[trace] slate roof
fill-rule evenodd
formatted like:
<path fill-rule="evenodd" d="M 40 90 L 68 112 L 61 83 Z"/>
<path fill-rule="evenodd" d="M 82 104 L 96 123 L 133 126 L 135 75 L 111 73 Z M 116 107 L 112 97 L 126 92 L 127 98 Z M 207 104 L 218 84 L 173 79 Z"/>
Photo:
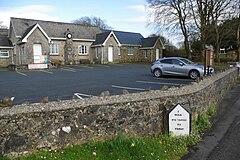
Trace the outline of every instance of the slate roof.
<path fill-rule="evenodd" d="M 141 45 L 141 39 L 144 38 L 140 33 L 127 32 L 119 31 L 113 31 L 116 36 L 121 44 L 124 45 Z"/>
<path fill-rule="evenodd" d="M 46 33 L 50 38 L 65 38 L 65 34 L 68 30 L 72 33 L 73 37 L 73 38 L 80 39 L 89 39 L 93 40 L 96 38 L 96 34 L 101 32 L 100 28 L 91 26 L 85 26 L 78 24 L 69 23 L 57 22 L 50 21 L 36 20 L 31 19 L 17 18 L 11 17 L 11 23 L 14 29 L 16 36 L 21 36 L 23 39 L 25 34 L 26 36 L 28 32 L 26 31 L 31 31 L 32 28 L 37 24 L 39 24 L 41 27 Z"/>
<path fill-rule="evenodd" d="M 27 28 L 27 29 L 23 34 L 21 37 L 24 38 L 26 35 L 27 37 L 27 34 L 36 26 L 34 25 L 38 25 L 36 24 L 32 25 L 31 27 Z"/>
<path fill-rule="evenodd" d="M 142 44 L 141 48 L 153 48 L 154 47 L 156 43 L 159 38 L 160 37 L 149 37 L 147 38 L 143 38 L 142 40 Z"/>
<path fill-rule="evenodd" d="M 96 35 L 96 39 L 93 43 L 92 45 L 94 46 L 95 45 L 99 45 L 103 44 L 111 32 L 112 31 L 105 31 L 107 32 L 100 33 Z"/>
<path fill-rule="evenodd" d="M 144 38 L 140 33 L 126 32 L 122 31 L 118 31 L 104 30 L 103 33 L 101 33 L 97 34 L 96 39 L 97 40 L 93 43 L 93 47 L 94 45 L 98 45 L 103 44 L 111 32 L 113 32 L 116 37 L 121 45 L 139 45 L 140 47 L 141 43 L 141 39 Z"/>
<path fill-rule="evenodd" d="M 8 29 L 0 29 L 0 46 L 8 47 L 12 47 L 12 44 L 8 37 Z"/>

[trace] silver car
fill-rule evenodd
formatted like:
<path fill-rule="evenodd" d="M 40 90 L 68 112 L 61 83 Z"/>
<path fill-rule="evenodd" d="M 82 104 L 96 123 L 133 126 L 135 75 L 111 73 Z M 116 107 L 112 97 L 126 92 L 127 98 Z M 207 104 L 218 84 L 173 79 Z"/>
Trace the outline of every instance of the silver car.
<path fill-rule="evenodd" d="M 152 72 L 155 77 L 160 77 L 164 75 L 182 76 L 186 76 L 192 79 L 196 79 L 198 77 L 203 77 L 204 73 L 204 66 L 200 64 L 193 63 L 193 62 L 185 58 L 177 57 L 170 57 L 168 58 L 162 58 L 154 62 L 151 67 L 151 74 Z M 212 73 L 214 71 L 213 68 L 210 68 L 210 72 Z"/>

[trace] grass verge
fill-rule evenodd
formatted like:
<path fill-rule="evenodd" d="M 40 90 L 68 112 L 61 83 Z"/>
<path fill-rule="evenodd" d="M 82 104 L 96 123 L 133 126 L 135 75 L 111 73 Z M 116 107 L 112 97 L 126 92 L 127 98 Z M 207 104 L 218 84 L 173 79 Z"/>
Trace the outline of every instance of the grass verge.
<path fill-rule="evenodd" d="M 139 159 L 146 160 L 175 160 L 179 159 L 188 152 L 188 147 L 196 144 L 201 140 L 201 136 L 205 130 L 211 127 L 210 118 L 216 115 L 216 104 L 209 105 L 208 111 L 199 113 L 196 119 L 192 121 L 192 134 L 189 136 L 184 136 L 174 137 L 170 135 L 166 134 L 162 134 L 156 137 L 129 138 L 121 134 L 117 135 L 114 139 L 103 142 L 89 142 L 85 144 L 77 146 L 70 146 L 63 150 L 57 150 L 39 151 L 30 155 L 16 158 L 18 160 L 41 160 L 45 159 L 50 160 L 89 160 L 106 160 L 110 159 L 117 160 L 141 160 Z M 1 160 L 8 160 L 10 159 L 2 156 Z"/>

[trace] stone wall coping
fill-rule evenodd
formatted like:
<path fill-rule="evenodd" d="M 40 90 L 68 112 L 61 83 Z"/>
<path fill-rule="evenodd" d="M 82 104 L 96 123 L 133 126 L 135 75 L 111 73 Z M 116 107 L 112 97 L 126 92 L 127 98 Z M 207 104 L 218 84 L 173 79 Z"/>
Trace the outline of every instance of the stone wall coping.
<path fill-rule="evenodd" d="M 123 103 L 127 103 L 139 101 L 143 101 L 149 99 L 156 99 L 160 98 L 176 96 L 192 94 L 194 93 L 202 90 L 208 86 L 222 78 L 227 75 L 237 70 L 237 68 L 232 68 L 222 72 L 221 72 L 205 78 L 198 83 L 197 82 L 193 82 L 192 84 L 180 87 L 169 88 L 169 89 L 165 91 L 159 90 L 152 90 L 144 92 L 136 93 L 132 93 L 121 95 L 116 95 L 104 97 L 95 97 L 87 98 L 83 100 L 67 100 L 50 102 L 45 104 L 44 103 L 40 103 L 26 104 L 16 105 L 10 108 L 0 108 L 0 117 L 17 115 L 31 113 L 58 111 L 71 110 L 82 108 L 83 109 L 86 107 L 92 106 L 109 105 Z"/>

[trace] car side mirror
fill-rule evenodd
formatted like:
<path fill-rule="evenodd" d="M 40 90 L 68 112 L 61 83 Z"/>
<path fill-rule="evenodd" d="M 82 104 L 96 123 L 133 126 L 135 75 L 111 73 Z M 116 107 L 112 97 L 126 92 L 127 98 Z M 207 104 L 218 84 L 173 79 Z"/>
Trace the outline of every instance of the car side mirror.
<path fill-rule="evenodd" d="M 185 64 L 181 62 L 180 61 L 179 65 L 182 66 Z"/>

